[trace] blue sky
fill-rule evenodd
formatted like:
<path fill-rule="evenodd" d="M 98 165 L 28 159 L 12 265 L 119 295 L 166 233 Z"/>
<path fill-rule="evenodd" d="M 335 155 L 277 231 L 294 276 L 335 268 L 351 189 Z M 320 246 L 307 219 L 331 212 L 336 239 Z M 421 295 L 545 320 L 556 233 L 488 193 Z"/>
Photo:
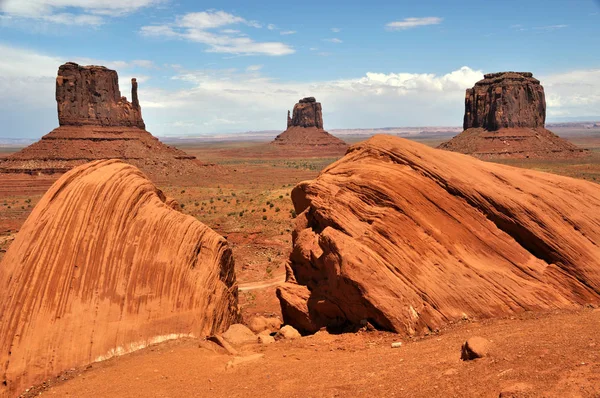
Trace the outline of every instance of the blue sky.
<path fill-rule="evenodd" d="M 285 128 L 285 114 L 301 96 L 314 95 L 323 103 L 325 125 L 327 129 L 402 126 L 461 125 L 465 90 L 486 73 L 505 70 L 532 71 L 546 89 L 549 121 L 600 117 L 600 3 L 591 0 L 501 1 L 323 1 L 283 2 L 279 1 L 73 0 L 0 0 L 0 103 L 0 137 L 37 138 L 57 126 L 53 81 L 59 64 L 69 61 L 107 65 L 120 73 L 122 93 L 129 97 L 128 78 L 136 76 L 140 82 L 140 99 L 147 128 L 156 135 L 195 135 Z"/>

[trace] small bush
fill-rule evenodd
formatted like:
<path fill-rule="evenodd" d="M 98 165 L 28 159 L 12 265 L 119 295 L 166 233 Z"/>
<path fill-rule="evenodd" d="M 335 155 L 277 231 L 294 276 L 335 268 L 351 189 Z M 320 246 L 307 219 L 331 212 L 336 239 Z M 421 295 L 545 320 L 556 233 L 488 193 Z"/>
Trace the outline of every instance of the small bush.
<path fill-rule="evenodd" d="M 267 220 L 267 216 L 265 215 L 263 215 L 262 219 L 265 220 Z"/>

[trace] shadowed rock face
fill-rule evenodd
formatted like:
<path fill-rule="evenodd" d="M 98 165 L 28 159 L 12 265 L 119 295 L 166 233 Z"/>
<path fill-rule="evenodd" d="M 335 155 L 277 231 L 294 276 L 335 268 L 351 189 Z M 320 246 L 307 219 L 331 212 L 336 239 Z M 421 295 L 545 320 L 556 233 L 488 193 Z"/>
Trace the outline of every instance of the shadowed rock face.
<path fill-rule="evenodd" d="M 504 72 L 500 73 L 486 74 L 484 79 L 476 83 L 472 89 L 467 89 L 465 103 L 464 129 L 481 127 L 489 131 L 494 131 L 502 128 L 521 127 L 537 128 L 545 126 L 546 107 L 544 90 L 539 81 L 529 72 Z"/>
<path fill-rule="evenodd" d="M 74 169 L 62 176 L 42 198 L 25 223 L 0 264 L 0 396 L 14 395 L 65 370 L 132 351 L 153 343 L 184 336 L 204 337 L 225 330 L 238 320 L 237 288 L 232 255 L 225 239 L 194 218 L 179 212 L 177 203 L 168 199 L 134 166 L 114 160 L 92 162 Z"/>
<path fill-rule="evenodd" d="M 451 140 L 440 145 L 439 148 L 468 154 L 485 159 L 504 158 L 572 158 L 586 155 L 585 151 L 545 129 L 546 108 L 544 90 L 539 81 L 528 72 L 504 72 L 500 73 L 486 74 L 484 79 L 476 83 L 474 87 L 466 90 L 464 119 L 463 126 L 465 131 Z"/>
<path fill-rule="evenodd" d="M 125 97 L 122 97 L 119 89 L 117 72 L 102 66 L 81 66 L 75 63 L 69 62 L 59 67 L 56 83 L 56 94 L 59 122 L 61 126 L 70 125 L 123 126 L 145 128 L 137 95 L 137 81 L 132 78 L 132 103 L 128 102 Z"/>
<path fill-rule="evenodd" d="M 281 134 L 277 136 L 271 144 L 287 146 L 299 148 L 318 148 L 318 147 L 344 150 L 347 146 L 343 141 L 323 130 L 323 121 L 321 104 L 316 101 L 314 97 L 307 97 L 300 100 L 294 107 L 292 116 L 291 118 L 288 110 L 287 119 L 287 129 Z"/>
<path fill-rule="evenodd" d="M 291 194 L 297 214 L 286 282 L 278 291 L 284 321 L 305 333 L 312 333 L 324 326 L 343 330 L 359 327 L 367 321 L 378 328 L 409 335 L 423 334 L 465 317 L 476 318 L 502 316 L 523 311 L 567 308 L 600 301 L 600 186 L 586 181 L 484 162 L 469 156 L 433 149 L 411 141 L 389 136 L 376 136 L 369 140 L 352 146 L 344 157 L 324 170 L 317 179 L 299 184 Z"/>

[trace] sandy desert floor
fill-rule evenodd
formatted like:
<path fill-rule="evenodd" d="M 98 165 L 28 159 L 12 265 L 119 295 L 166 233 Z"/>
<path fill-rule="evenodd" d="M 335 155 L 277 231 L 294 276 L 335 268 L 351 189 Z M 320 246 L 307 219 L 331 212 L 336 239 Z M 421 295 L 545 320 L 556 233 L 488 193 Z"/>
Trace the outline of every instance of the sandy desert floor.
<path fill-rule="evenodd" d="M 399 336 L 377 332 L 334 336 L 321 333 L 293 342 L 283 341 L 267 346 L 246 346 L 246 352 L 265 353 L 265 357 L 226 370 L 231 357 L 211 343 L 194 340 L 166 343 L 83 369 L 75 369 L 48 383 L 51 388 L 34 388 L 28 395 L 83 396 L 302 396 L 496 396 L 510 388 L 523 390 L 511 396 L 600 396 L 600 344 L 597 334 L 600 323 L 600 314 L 588 308 L 569 313 L 525 314 L 518 318 L 489 321 L 471 320 L 422 339 L 406 342 L 401 349 L 391 349 L 390 345 Z M 291 225 L 294 213 L 289 191 L 299 182 L 316 177 L 323 168 L 340 157 L 341 153 L 278 152 L 263 143 L 231 142 L 204 144 L 186 144 L 180 148 L 204 161 L 218 164 L 218 172 L 175 186 L 163 184 L 159 187 L 182 205 L 184 210 L 227 238 L 234 253 L 243 317 L 280 314 L 279 304 L 275 296 L 276 285 L 284 279 L 284 265 L 291 249 Z M 46 190 L 58 176 L 27 176 L 4 175 L 0 188 L 0 259 L 30 212 Z M 506 160 L 502 163 L 600 182 L 600 131 L 555 131 L 576 144 L 590 150 L 590 157 L 573 161 Z M 474 334 L 493 340 L 494 351 L 492 357 L 467 363 L 460 361 L 460 345 Z M 420 141 L 434 147 L 448 137 L 429 137 Z"/>

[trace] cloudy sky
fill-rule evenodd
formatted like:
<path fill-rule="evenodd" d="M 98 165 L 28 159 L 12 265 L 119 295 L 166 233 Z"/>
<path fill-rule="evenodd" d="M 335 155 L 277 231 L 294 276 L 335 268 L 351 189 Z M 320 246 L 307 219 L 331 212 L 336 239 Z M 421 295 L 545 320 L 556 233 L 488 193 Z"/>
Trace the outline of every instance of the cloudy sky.
<path fill-rule="evenodd" d="M 600 2 L 593 0 L 460 0 L 387 1 L 341 0 L 289 2 L 270 0 L 252 1 L 242 0 L 196 1 L 174 0 L 0 0 L 0 138 L 38 138 L 57 126 L 54 82 L 58 66 L 66 61 L 104 65 L 119 71 L 122 95 L 130 96 L 129 78 L 138 77 L 140 101 L 148 130 L 159 136 L 175 136 L 285 129 L 286 113 L 300 97 L 313 96 L 323 103 L 325 127 L 329 129 L 405 126 L 457 126 L 462 124 L 464 92 L 486 73 L 505 70 L 532 71 L 546 89 L 549 121 L 600 118 Z"/>

